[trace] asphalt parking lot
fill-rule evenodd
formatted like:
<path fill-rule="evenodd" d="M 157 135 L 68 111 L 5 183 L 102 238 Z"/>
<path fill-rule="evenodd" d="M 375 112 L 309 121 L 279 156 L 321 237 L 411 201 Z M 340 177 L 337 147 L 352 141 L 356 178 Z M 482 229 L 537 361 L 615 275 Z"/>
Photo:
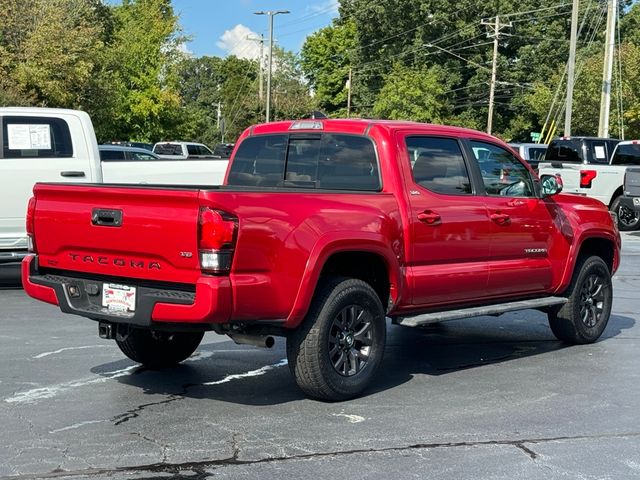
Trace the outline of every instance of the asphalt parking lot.
<path fill-rule="evenodd" d="M 270 351 L 236 344 L 209 332 L 195 355 L 179 367 L 162 372 L 146 371 L 124 357 L 113 341 L 98 339 L 96 323 L 80 317 L 64 315 L 56 308 L 30 299 L 19 289 L 0 290 L 0 478 L 155 479 L 184 478 L 298 479 L 302 478 L 397 479 L 424 478 L 453 479 L 615 479 L 640 478 L 640 331 L 638 305 L 640 294 L 640 233 L 624 234 L 622 266 L 614 280 L 614 302 L 611 320 L 601 340 L 594 345 L 569 347 L 555 340 L 542 313 L 529 311 L 441 324 L 419 330 L 390 326 L 382 374 L 362 398 L 342 403 L 324 403 L 306 399 L 297 389 L 288 371 L 282 339 Z"/>

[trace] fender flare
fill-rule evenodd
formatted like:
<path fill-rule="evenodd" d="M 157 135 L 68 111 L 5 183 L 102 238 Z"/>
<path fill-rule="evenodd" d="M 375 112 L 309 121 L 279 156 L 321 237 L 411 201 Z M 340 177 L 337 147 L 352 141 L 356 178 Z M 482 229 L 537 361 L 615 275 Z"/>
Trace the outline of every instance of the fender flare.
<path fill-rule="evenodd" d="M 327 261 L 332 255 L 342 252 L 361 252 L 379 255 L 385 263 L 388 271 L 391 294 L 394 304 L 397 304 L 404 289 L 404 277 L 402 273 L 398 256 L 393 251 L 387 239 L 378 233 L 358 232 L 328 232 L 319 238 L 310 253 L 294 303 L 284 325 L 287 328 L 295 328 L 302 322 L 309 308 L 323 269 Z"/>
<path fill-rule="evenodd" d="M 611 231 L 600 228 L 587 228 L 581 231 L 576 241 L 571 248 L 568 261 L 562 276 L 561 281 L 555 293 L 563 293 L 569 285 L 573 276 L 579 253 L 584 243 L 590 239 L 601 239 L 609 241 L 614 245 L 613 266 L 611 274 L 613 275 L 617 269 L 620 261 L 620 256 L 621 240 L 619 235 L 614 235 Z"/>

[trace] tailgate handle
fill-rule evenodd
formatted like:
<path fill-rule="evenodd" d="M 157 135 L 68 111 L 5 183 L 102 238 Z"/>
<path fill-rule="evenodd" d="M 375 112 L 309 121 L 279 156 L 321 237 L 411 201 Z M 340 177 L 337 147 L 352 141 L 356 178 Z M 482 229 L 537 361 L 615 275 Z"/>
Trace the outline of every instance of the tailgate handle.
<path fill-rule="evenodd" d="M 64 177 L 85 177 L 85 172 L 83 171 L 63 171 L 59 173 L 61 174 L 60 175 Z"/>
<path fill-rule="evenodd" d="M 120 227 L 122 224 L 122 210 L 117 210 L 101 209 L 95 208 L 92 212 L 92 223 L 95 225 L 116 227 Z"/>

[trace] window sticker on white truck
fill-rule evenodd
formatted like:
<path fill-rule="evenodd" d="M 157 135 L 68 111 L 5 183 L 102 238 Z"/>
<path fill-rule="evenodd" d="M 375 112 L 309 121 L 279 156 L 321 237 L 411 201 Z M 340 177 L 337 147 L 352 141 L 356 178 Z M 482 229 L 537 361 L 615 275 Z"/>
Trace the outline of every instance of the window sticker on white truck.
<path fill-rule="evenodd" d="M 600 146 L 596 145 L 595 148 L 595 152 L 596 158 L 601 159 L 605 159 L 606 157 L 604 146 Z"/>
<path fill-rule="evenodd" d="M 7 124 L 8 145 L 10 150 L 27 150 L 31 149 L 42 150 L 47 150 L 51 149 L 51 140 L 50 125 L 46 124 Z"/>

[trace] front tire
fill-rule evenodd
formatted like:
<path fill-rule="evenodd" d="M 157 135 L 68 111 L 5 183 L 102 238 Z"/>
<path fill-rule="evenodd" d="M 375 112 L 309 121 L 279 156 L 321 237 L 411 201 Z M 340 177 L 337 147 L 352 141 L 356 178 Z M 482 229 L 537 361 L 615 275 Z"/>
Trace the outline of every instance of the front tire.
<path fill-rule="evenodd" d="M 621 196 L 618 196 L 611 205 L 610 210 L 616 214 L 618 218 L 618 227 L 620 231 L 632 231 L 637 229 L 640 225 L 640 213 L 621 204 Z"/>
<path fill-rule="evenodd" d="M 132 360 L 141 364 L 150 369 L 160 369 L 174 366 L 186 359 L 196 350 L 204 336 L 204 332 L 158 332 L 150 330 L 132 328 L 126 337 L 116 340 L 117 345 L 126 356 Z"/>
<path fill-rule="evenodd" d="M 377 371 L 382 360 L 386 339 L 386 324 L 384 311 L 379 297 L 370 285 L 363 281 L 355 279 L 329 278 L 317 291 L 305 321 L 287 338 L 287 355 L 290 369 L 299 387 L 310 397 L 327 401 L 338 401 L 352 398 L 360 394 L 370 383 Z"/>
<path fill-rule="evenodd" d="M 568 302 L 558 311 L 550 312 L 548 317 L 551 330 L 558 339 L 573 344 L 586 344 L 595 342 L 605 329 L 609 319 L 612 303 L 612 288 L 611 275 L 607 266 L 601 258 L 596 256 L 579 257 L 571 284 L 568 290 Z"/>

